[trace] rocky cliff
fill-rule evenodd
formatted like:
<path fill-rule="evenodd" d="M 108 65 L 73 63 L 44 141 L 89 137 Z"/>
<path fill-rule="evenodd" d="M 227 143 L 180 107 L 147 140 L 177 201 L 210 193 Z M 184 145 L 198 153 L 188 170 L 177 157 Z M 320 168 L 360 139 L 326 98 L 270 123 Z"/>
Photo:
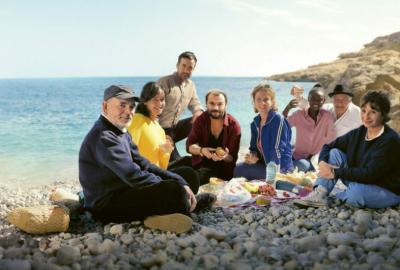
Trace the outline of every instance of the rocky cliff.
<path fill-rule="evenodd" d="M 337 60 L 330 63 L 326 63 L 310 66 L 306 69 L 288 73 L 269 76 L 267 80 L 286 81 L 311 81 L 320 82 L 330 92 L 333 88 L 335 84 L 340 83 L 349 88 L 355 95 L 354 102 L 359 105 L 360 97 L 367 91 L 381 89 L 390 93 L 392 105 L 391 114 L 392 121 L 388 123 L 399 132 L 400 130 L 400 31 L 390 35 L 376 38 L 372 42 L 365 45 L 360 51 L 340 54 Z"/>

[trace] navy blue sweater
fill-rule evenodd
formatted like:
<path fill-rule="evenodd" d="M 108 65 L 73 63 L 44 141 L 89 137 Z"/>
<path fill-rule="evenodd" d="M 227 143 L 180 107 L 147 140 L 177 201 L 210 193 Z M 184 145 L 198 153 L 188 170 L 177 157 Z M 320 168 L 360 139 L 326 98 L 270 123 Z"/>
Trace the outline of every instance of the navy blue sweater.
<path fill-rule="evenodd" d="M 319 159 L 328 162 L 330 149 L 337 148 L 347 154 L 348 168 L 342 168 L 334 169 L 335 179 L 339 178 L 360 183 L 376 185 L 387 189 L 397 194 L 400 194 L 400 168 L 399 164 L 400 156 L 400 138 L 397 132 L 385 125 L 383 134 L 380 136 L 370 141 L 365 140 L 367 130 L 363 125 L 336 139 L 332 143 L 324 145 L 321 151 Z"/>
<path fill-rule="evenodd" d="M 98 209 L 107 204 L 108 199 L 112 195 L 120 190 L 128 188 L 138 188 L 160 182 L 164 179 L 172 179 L 178 181 L 182 186 L 187 184 L 183 178 L 176 174 L 162 169 L 152 164 L 146 159 L 139 154 L 137 147 L 132 141 L 131 137 L 128 133 L 124 133 L 112 124 L 104 117 L 101 115 L 83 141 L 79 154 L 79 177 L 83 190 L 85 198 L 85 207 L 91 209 Z"/>

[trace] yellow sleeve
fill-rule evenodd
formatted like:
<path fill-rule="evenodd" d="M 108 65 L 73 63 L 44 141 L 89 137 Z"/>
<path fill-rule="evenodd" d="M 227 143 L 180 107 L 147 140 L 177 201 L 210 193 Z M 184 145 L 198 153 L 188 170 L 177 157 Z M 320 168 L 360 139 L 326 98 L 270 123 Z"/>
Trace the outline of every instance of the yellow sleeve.
<path fill-rule="evenodd" d="M 159 157 L 160 167 L 164 169 L 167 169 L 168 165 L 169 165 L 170 153 L 167 153 L 159 149 Z M 162 144 L 166 142 L 166 137 L 164 129 L 160 126 L 158 122 L 157 121 L 156 127 L 160 136 L 160 144 Z"/>
<path fill-rule="evenodd" d="M 167 169 L 168 165 L 169 165 L 170 153 L 167 153 L 163 152 L 160 148 L 159 150 L 160 164 L 160 168 L 165 169 Z"/>
<path fill-rule="evenodd" d="M 139 145 L 142 132 L 143 124 L 144 122 L 142 118 L 137 115 L 139 114 L 134 114 L 131 125 L 128 127 L 128 131 L 132 138 L 132 141 L 137 145 Z"/>

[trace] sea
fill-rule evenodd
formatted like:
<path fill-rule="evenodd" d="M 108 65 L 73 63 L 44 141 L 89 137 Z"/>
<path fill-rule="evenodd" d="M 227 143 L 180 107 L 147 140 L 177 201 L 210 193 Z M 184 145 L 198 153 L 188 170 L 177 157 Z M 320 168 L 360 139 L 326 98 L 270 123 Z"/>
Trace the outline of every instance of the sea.
<path fill-rule="evenodd" d="M 36 184 L 49 184 L 56 181 L 78 180 L 78 155 L 80 146 L 84 137 L 100 115 L 102 98 L 104 89 L 113 84 L 123 84 L 131 86 L 139 96 L 142 86 L 147 82 L 157 80 L 158 77 L 109 77 L 73 78 L 0 79 L 0 183 Z M 266 81 L 259 77 L 193 77 L 201 102 L 205 103 L 205 94 L 209 89 L 216 88 L 224 90 L 228 97 L 227 111 L 235 117 L 241 125 L 242 131 L 241 150 L 248 148 L 250 140 L 250 124 L 255 115 L 250 94 L 255 85 L 262 83 L 268 83 L 276 90 L 278 106 L 280 113 L 291 99 L 290 92 L 293 82 L 284 82 Z M 315 83 L 295 83 L 303 86 L 306 94 Z M 179 151 L 184 154 L 185 141 L 181 141 L 177 145 Z M 189 116 L 190 112 L 186 111 L 184 116 Z"/>

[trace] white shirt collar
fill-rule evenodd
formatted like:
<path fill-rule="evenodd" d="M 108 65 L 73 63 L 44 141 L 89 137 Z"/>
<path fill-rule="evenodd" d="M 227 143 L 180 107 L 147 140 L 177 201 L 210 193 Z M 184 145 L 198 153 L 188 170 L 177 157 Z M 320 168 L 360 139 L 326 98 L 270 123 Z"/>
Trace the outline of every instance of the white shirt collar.
<path fill-rule="evenodd" d="M 366 141 L 370 141 L 377 138 L 383 134 L 384 130 L 384 126 L 383 126 L 378 134 L 378 135 L 373 138 L 369 139 L 368 136 L 368 132 L 366 133 L 365 138 Z"/>

